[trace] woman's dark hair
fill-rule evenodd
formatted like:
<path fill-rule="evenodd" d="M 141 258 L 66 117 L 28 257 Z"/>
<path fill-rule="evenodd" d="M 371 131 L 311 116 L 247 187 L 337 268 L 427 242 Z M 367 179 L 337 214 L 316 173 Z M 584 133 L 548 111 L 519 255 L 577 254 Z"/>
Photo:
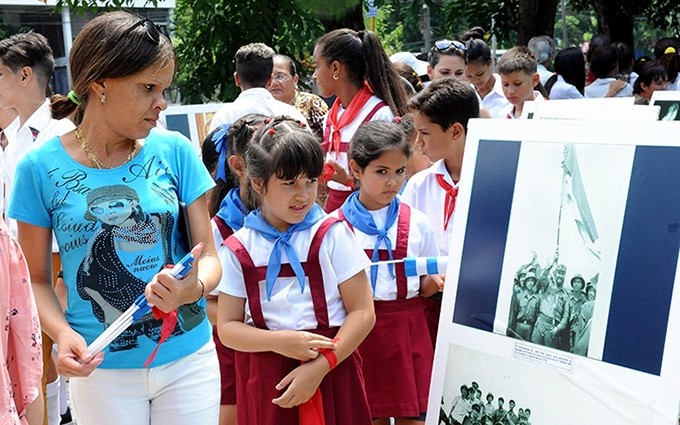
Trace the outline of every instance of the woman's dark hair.
<path fill-rule="evenodd" d="M 634 53 L 633 49 L 626 44 L 622 42 L 616 42 L 611 45 L 617 50 L 619 69 L 619 74 L 629 76 L 632 71 L 634 59 Z"/>
<path fill-rule="evenodd" d="M 667 37 L 658 40 L 654 47 L 654 54 L 656 59 L 660 61 L 666 68 L 669 82 L 674 82 L 677 78 L 678 74 L 680 71 L 680 39 L 676 37 Z"/>
<path fill-rule="evenodd" d="M 466 63 L 473 62 L 477 62 L 487 66 L 492 63 L 491 51 L 484 39 L 485 32 L 483 28 L 479 27 L 473 27 L 463 33 L 460 37 L 461 40 L 466 43 L 467 50 L 466 53 Z"/>
<path fill-rule="evenodd" d="M 646 64 L 639 75 L 634 84 L 633 91 L 634 94 L 640 94 L 644 91 L 641 85 L 644 83 L 648 88 L 653 82 L 668 79 L 666 68 L 660 61 L 653 61 Z"/>
<path fill-rule="evenodd" d="M 294 77 L 297 73 L 297 67 L 294 60 L 290 57 L 286 55 L 280 54 L 275 54 L 273 58 L 275 60 L 273 61 L 279 60 L 287 62 L 289 74 Z"/>
<path fill-rule="evenodd" d="M 318 39 L 316 44 L 322 57 L 330 64 L 335 61 L 343 63 L 348 69 L 352 83 L 360 88 L 366 81 L 377 96 L 388 104 L 394 115 L 401 115 L 406 113 L 407 97 L 398 76 L 382 46 L 381 42 L 373 32 L 364 30 L 359 32 L 349 29 L 339 29 L 330 32 Z"/>
<path fill-rule="evenodd" d="M 588 46 L 588 50 L 586 54 L 586 59 L 588 63 L 591 63 L 593 54 L 597 48 L 608 46 L 611 46 L 612 42 L 611 38 L 605 34 L 597 34 L 590 39 Z"/>
<path fill-rule="evenodd" d="M 372 121 L 361 125 L 357 130 L 351 139 L 348 154 L 348 158 L 355 161 L 359 167 L 363 170 L 373 161 L 381 156 L 384 152 L 392 150 L 400 150 L 407 158 L 411 155 L 411 150 L 405 134 L 398 124 L 386 121 Z"/>
<path fill-rule="evenodd" d="M 565 82 L 574 86 L 582 94 L 584 94 L 585 80 L 585 60 L 581 49 L 577 47 L 568 47 L 558 52 L 554 60 L 554 67 L 555 73 L 563 78 Z M 548 90 L 548 84 L 546 84 L 546 90 Z"/>
<path fill-rule="evenodd" d="M 208 134 L 203 143 L 202 150 L 202 160 L 209 172 L 213 173 L 218 164 L 220 153 L 216 149 L 216 145 L 222 145 L 221 149 L 226 149 L 224 157 L 228 158 L 232 155 L 238 155 L 245 159 L 246 151 L 254 133 L 263 126 L 266 120 L 271 118 L 261 114 L 249 114 L 239 119 L 224 132 L 224 126 L 219 127 Z M 209 205 L 209 210 L 211 217 L 216 214 L 222 201 L 230 190 L 239 186 L 239 179 L 232 171 L 227 161 L 224 162 L 224 174 L 227 180 L 216 179 L 216 186 L 212 193 Z M 240 194 L 247 200 L 246 204 L 250 209 L 254 209 L 255 205 L 252 198 L 249 194 Z M 217 134 L 219 140 L 213 140 Z"/>
<path fill-rule="evenodd" d="M 591 56 L 590 69 L 597 78 L 605 78 L 614 76 L 616 68 L 618 67 L 618 57 L 616 49 L 610 46 L 597 47 Z"/>
<path fill-rule="evenodd" d="M 433 69 L 439 62 L 442 56 L 457 56 L 461 58 L 465 63 L 467 60 L 466 50 L 457 47 L 452 43 L 451 46 L 445 49 L 440 49 L 434 45 L 428 54 L 428 62 Z"/>
<path fill-rule="evenodd" d="M 265 187 L 273 175 L 282 180 L 292 180 L 304 175 L 310 178 L 318 178 L 321 174 L 324 162 L 322 149 L 316 136 L 302 123 L 287 117 L 280 116 L 275 118 L 256 132 L 246 153 L 247 173 L 249 177 L 262 179 Z"/>
<path fill-rule="evenodd" d="M 419 75 L 415 72 L 411 66 L 402 62 L 393 62 L 392 65 L 395 70 L 399 76 L 406 80 L 410 85 L 412 89 L 417 93 L 423 89 L 423 84 L 421 79 Z M 408 92 L 408 88 L 404 89 Z"/>
<path fill-rule="evenodd" d="M 89 92 L 91 83 L 100 78 L 121 78 L 136 74 L 153 65 L 162 67 L 171 64 L 176 70 L 177 66 L 176 53 L 169 38 L 151 21 L 124 11 L 117 11 L 99 15 L 84 25 L 75 40 L 70 55 L 70 68 L 73 84 L 72 86 L 80 105 L 77 105 L 65 95 L 54 95 L 51 99 L 52 116 L 56 119 L 68 117 L 75 113 L 71 120 L 79 126 L 89 100 Z"/>

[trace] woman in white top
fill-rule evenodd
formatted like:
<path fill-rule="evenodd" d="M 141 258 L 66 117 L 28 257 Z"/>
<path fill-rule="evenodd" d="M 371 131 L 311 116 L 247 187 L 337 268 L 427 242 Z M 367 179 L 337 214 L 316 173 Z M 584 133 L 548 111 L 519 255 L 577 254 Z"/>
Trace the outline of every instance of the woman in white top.
<path fill-rule="evenodd" d="M 466 72 L 468 80 L 470 81 L 480 97 L 482 105 L 487 108 L 492 117 L 497 117 L 501 110 L 509 104 L 503 93 L 500 77 L 498 74 L 493 73 L 493 62 L 490 49 L 486 43 L 480 38 L 475 38 L 481 34 L 478 35 L 474 28 L 464 35 L 464 39 L 470 37 L 466 44 L 467 48 L 467 63 Z"/>
<path fill-rule="evenodd" d="M 551 100 L 562 99 L 575 99 L 584 98 L 583 94 L 585 85 L 585 60 L 583 54 L 579 48 L 574 47 L 561 50 L 557 55 L 554 62 L 555 74 L 550 78 L 546 84 L 546 89 Z"/>
<path fill-rule="evenodd" d="M 608 46 L 597 48 L 592 54 L 590 69 L 597 78 L 592 83 L 585 88 L 585 98 L 605 98 L 611 87 L 611 83 L 616 81 L 615 77 L 618 72 L 618 58 L 615 48 Z M 623 81 L 622 88 L 613 96 L 618 97 L 628 97 L 633 95 L 632 87 L 627 83 Z"/>

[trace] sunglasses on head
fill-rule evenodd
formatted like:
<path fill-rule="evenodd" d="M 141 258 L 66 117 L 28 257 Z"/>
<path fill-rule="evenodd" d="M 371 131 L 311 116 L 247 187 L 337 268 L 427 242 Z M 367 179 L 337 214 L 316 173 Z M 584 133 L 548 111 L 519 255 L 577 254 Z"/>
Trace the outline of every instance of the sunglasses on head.
<path fill-rule="evenodd" d="M 117 40 L 120 41 L 134 31 L 137 27 L 143 27 L 146 33 L 150 40 L 156 44 L 160 44 L 161 36 L 167 36 L 167 34 L 164 27 L 158 27 L 154 22 L 147 18 L 143 18 L 145 19 L 141 19 L 134 24 L 123 32 Z"/>
<path fill-rule="evenodd" d="M 447 50 L 452 47 L 454 47 L 459 50 L 466 51 L 467 49 L 466 45 L 460 42 L 455 40 L 454 41 L 443 39 L 435 42 L 434 46 L 437 51 L 442 52 Z"/>

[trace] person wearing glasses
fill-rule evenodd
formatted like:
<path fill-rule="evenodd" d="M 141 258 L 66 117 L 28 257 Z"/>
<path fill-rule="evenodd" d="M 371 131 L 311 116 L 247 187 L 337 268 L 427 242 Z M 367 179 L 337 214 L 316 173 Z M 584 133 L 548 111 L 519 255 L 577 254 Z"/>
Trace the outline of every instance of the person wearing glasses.
<path fill-rule="evenodd" d="M 268 90 L 273 80 L 274 50 L 270 47 L 262 43 L 250 43 L 239 48 L 234 57 L 235 68 L 234 77 L 235 84 L 242 90 L 239 96 L 232 102 L 226 104 L 216 111 L 210 123 L 210 133 L 222 125 L 230 126 L 240 118 L 251 113 L 257 113 L 273 117 L 284 115 L 306 123 L 308 122 L 301 112 L 292 105 L 277 99 Z"/>
<path fill-rule="evenodd" d="M 448 77 L 452 77 L 457 80 L 465 82 L 469 82 L 466 75 L 466 45 L 458 41 L 444 39 L 435 42 L 428 55 L 428 68 L 427 73 L 431 81 L 442 78 Z"/>
<path fill-rule="evenodd" d="M 488 110 L 492 117 L 497 118 L 501 110 L 510 104 L 503 93 L 500 75 L 493 73 L 493 60 L 491 54 L 490 48 L 482 38 L 484 31 L 480 28 L 476 27 L 466 33 L 462 38 L 468 40 L 466 43 L 467 49 L 467 64 L 466 71 L 468 80 L 471 82 L 479 97 L 483 106 Z"/>
<path fill-rule="evenodd" d="M 273 57 L 274 63 L 272 77 L 268 89 L 276 100 L 292 105 L 304 115 L 312 131 L 321 139 L 323 136 L 323 119 L 328 110 L 328 106 L 322 98 L 315 94 L 301 91 L 298 86 L 299 76 L 295 62 L 289 56 L 277 54 Z"/>
<path fill-rule="evenodd" d="M 403 116 L 407 111 L 407 97 L 401 79 L 394 69 L 377 36 L 371 31 L 356 31 L 349 29 L 337 29 L 326 34 L 316 41 L 313 57 L 315 71 L 313 75 L 322 97 L 337 96 L 325 119 L 323 144 L 326 162 L 332 169 L 333 173 L 328 184 L 329 195 L 325 208 L 326 212 L 331 212 L 340 207 L 354 190 L 354 182 L 350 174 L 347 153 L 349 142 L 357 128 L 365 122 L 376 120 L 392 121 L 395 116 Z"/>
<path fill-rule="evenodd" d="M 204 296 L 216 287 L 221 275 L 207 209 L 206 192 L 215 185 L 188 139 L 178 133 L 156 128 L 160 113 L 167 107 L 165 93 L 172 83 L 178 60 L 170 40 L 150 21 L 122 11 L 103 14 L 89 21 L 76 37 L 70 55 L 73 89 L 67 96 L 53 95 L 50 107 L 54 118 L 71 117 L 77 129 L 48 141 L 27 153 L 17 167 L 16 179 L 23 189 L 12 194 L 8 214 L 19 222 L 19 240 L 25 252 L 43 330 L 58 344 L 57 364 L 59 373 L 70 378 L 71 410 L 76 422 L 81 425 L 162 423 L 167 424 L 217 424 L 219 411 L 220 377 L 216 353 L 204 307 Z M 155 308 L 100 353 L 90 353 L 87 348 L 128 306 L 128 302 L 143 295 Z M 180 241 L 187 235 L 178 224 L 180 213 L 179 201 L 186 202 L 190 236 L 195 243 L 193 267 L 183 280 L 176 279 L 166 267 L 179 261 L 188 251 Z M 51 283 L 51 243 L 53 230 L 60 249 L 68 304 L 63 314 Z"/>

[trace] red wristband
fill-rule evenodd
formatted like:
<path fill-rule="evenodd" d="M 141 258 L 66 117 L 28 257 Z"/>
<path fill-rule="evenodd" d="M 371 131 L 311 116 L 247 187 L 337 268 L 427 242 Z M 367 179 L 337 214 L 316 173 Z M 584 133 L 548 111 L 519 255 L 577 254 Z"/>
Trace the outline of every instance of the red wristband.
<path fill-rule="evenodd" d="M 323 349 L 319 350 L 320 355 L 321 354 L 325 357 L 329 364 L 329 370 L 333 370 L 337 365 L 338 362 L 336 354 L 335 354 L 334 350 L 328 349 Z M 339 338 L 333 338 L 331 342 L 336 343 L 342 339 Z"/>

